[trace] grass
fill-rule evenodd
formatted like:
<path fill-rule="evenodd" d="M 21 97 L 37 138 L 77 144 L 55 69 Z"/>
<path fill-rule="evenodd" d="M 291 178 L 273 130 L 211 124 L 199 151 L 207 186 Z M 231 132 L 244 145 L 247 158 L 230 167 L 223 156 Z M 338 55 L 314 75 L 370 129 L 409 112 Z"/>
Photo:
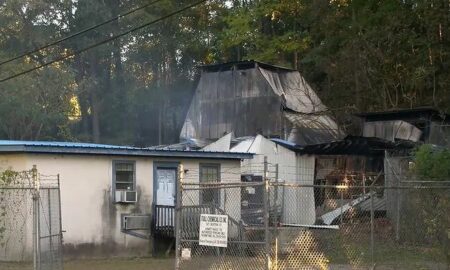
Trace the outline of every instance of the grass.
<path fill-rule="evenodd" d="M 146 270 L 150 269 L 155 270 L 159 270 L 174 269 L 174 258 L 112 258 L 110 259 L 87 259 L 66 261 L 64 264 L 64 270 Z M 425 270 L 426 269 L 445 269 L 445 265 L 441 263 L 420 261 L 414 255 L 418 255 L 415 250 L 404 254 L 396 252 L 392 249 L 386 249 L 380 256 L 386 256 L 387 261 L 383 263 L 377 263 L 377 269 L 384 270 L 400 269 L 404 270 L 415 269 Z M 201 265 L 202 260 L 209 267 L 214 260 L 222 266 L 228 266 L 225 268 L 221 267 L 220 269 L 255 269 L 255 268 L 244 264 L 242 258 L 235 258 L 229 257 L 229 264 L 214 257 L 203 257 L 202 259 L 198 259 L 191 261 L 197 266 Z M 349 263 L 348 258 L 338 257 L 331 257 L 331 262 L 327 263 L 328 268 L 313 268 L 316 269 L 367 269 L 364 267 L 362 268 L 356 267 L 368 264 L 355 264 Z M 0 270 L 33 270 L 32 264 L 16 263 L 0 263 Z M 182 269 L 200 269 L 197 267 L 192 267 L 188 261 Z M 298 269 L 296 267 L 285 269 Z M 393 260 L 392 257 L 400 256 Z M 284 266 L 286 267 L 290 265 L 285 263 Z M 391 251 L 392 255 L 388 255 Z"/>
<path fill-rule="evenodd" d="M 279 260 L 280 269 L 297 269 L 301 266 L 320 266 L 313 269 L 370 269 L 371 265 L 370 230 L 370 224 L 365 222 L 343 225 L 340 230 L 306 230 L 288 229 L 279 235 L 285 235 L 279 239 L 280 256 Z M 378 270 L 393 269 L 433 269 L 446 269 L 446 259 L 441 249 L 435 246 L 431 247 L 405 242 L 397 243 L 391 226 L 384 226 L 377 224 L 374 234 L 374 259 Z M 69 260 L 64 263 L 64 270 L 146 270 L 174 269 L 174 258 L 157 257 L 155 258 L 122 258 L 100 259 Z M 215 269 L 254 269 L 264 261 L 264 256 L 254 250 L 257 246 L 247 246 L 254 252 L 247 254 L 234 252 L 234 256 L 217 257 L 212 254 L 194 258 L 190 261 L 183 261 L 183 269 L 207 269 L 211 266 Z M 32 264 L 10 264 L 0 263 L 0 270 L 32 270 Z M 236 247 L 229 246 L 229 252 L 236 251 Z M 194 248 L 192 254 L 196 254 Z"/>
<path fill-rule="evenodd" d="M 135 270 L 146 270 L 150 269 L 155 270 L 159 270 L 174 269 L 174 259 L 170 258 L 164 259 L 166 258 L 112 258 L 110 259 L 92 259 L 78 260 L 66 261 L 64 264 L 64 270 L 128 270 L 132 269 Z M 0 270 L 32 270 L 33 268 L 32 264 L 16 263 L 0 263 Z"/>

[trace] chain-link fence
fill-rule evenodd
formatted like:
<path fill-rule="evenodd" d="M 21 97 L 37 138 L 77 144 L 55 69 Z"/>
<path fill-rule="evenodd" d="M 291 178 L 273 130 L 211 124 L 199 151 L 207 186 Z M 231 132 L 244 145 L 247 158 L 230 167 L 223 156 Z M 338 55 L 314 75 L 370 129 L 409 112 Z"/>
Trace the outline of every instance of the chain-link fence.
<path fill-rule="evenodd" d="M 0 269 L 6 269 L 11 268 L 16 269 L 59 270 L 63 268 L 62 251 L 61 215 L 60 202 L 59 176 L 51 176 L 38 174 L 37 169 L 23 172 L 6 171 L 1 173 L 0 188 Z"/>
<path fill-rule="evenodd" d="M 313 189 L 315 209 L 310 213 L 312 219 L 285 213 L 275 230 L 276 254 L 276 269 L 448 269 L 449 261 L 450 205 L 450 187 L 423 185 L 405 185 L 404 186 L 388 188 L 381 186 L 362 187 L 358 186 L 319 186 L 283 185 L 285 192 L 298 193 L 298 198 L 284 203 L 300 208 L 303 200 L 309 203 L 307 198 L 301 195 L 301 190 Z"/>
<path fill-rule="evenodd" d="M 179 203 L 177 210 L 177 269 L 450 269 L 450 187 L 444 182 L 440 183 L 410 182 L 401 181 L 399 185 L 388 187 L 381 183 L 367 181 L 364 185 L 329 185 L 325 184 L 311 185 L 292 184 L 266 179 L 265 181 L 251 182 L 203 184 L 199 183 L 181 183 L 178 189 Z M 222 216 L 227 216 L 226 224 L 227 230 L 220 223 Z"/>
<path fill-rule="evenodd" d="M 180 238 L 179 247 L 182 252 L 191 254 L 189 260 L 181 260 L 181 269 L 230 269 L 238 265 L 240 269 L 264 269 L 266 252 L 265 254 L 266 239 L 264 221 L 264 207 L 263 198 L 258 196 L 263 194 L 263 183 L 228 184 L 211 186 L 212 185 L 192 184 L 183 187 L 182 205 L 179 215 L 180 219 L 179 238 Z M 202 215 L 210 215 L 227 216 L 227 248 L 212 246 L 200 245 L 200 223 Z M 254 194 L 257 198 L 245 200 L 247 194 Z M 244 198 L 246 203 L 242 204 Z"/>

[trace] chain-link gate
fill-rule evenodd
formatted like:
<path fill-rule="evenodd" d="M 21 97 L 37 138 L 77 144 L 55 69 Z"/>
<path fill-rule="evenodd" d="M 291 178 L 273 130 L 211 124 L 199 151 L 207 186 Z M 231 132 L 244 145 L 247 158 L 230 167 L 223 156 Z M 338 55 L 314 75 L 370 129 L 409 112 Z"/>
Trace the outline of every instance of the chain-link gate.
<path fill-rule="evenodd" d="M 47 270 L 63 270 L 61 218 L 59 176 L 39 175 L 35 167 L 33 170 L 21 172 L 8 171 L 2 172 L 0 183 L 0 269 L 8 269 L 8 265 L 13 264 L 15 268 L 24 269 Z"/>
<path fill-rule="evenodd" d="M 180 183 L 178 188 L 177 225 L 177 269 L 360 269 L 448 269 L 450 262 L 450 188 L 447 182 L 435 184 L 401 180 L 399 185 L 387 186 L 382 182 L 374 180 L 379 176 L 366 180 L 363 185 L 309 185 L 282 183 L 269 179 L 257 182 L 221 183 Z M 228 231 L 226 247 L 200 244 L 202 215 L 228 216 Z"/>
<path fill-rule="evenodd" d="M 264 221 L 264 209 L 263 198 L 258 198 L 253 200 L 252 204 L 242 207 L 242 199 L 248 188 L 253 193 L 263 195 L 264 193 L 257 191 L 263 189 L 264 183 L 217 185 L 213 186 L 205 184 L 186 184 L 182 186 L 182 206 L 179 213 L 180 228 L 179 232 L 179 248 L 182 253 L 187 253 L 193 259 L 185 260 L 180 259 L 181 269 L 221 269 L 232 268 L 237 265 L 242 269 L 263 269 L 266 262 L 266 239 Z M 199 245 L 201 215 L 212 215 L 224 215 L 228 217 L 228 231 L 227 248 Z M 260 203 L 256 200 L 260 199 Z"/>
<path fill-rule="evenodd" d="M 38 216 L 39 222 L 38 235 L 38 270 L 63 270 L 62 235 L 61 212 L 59 180 L 59 176 L 46 176 L 44 182 L 41 174 L 41 186 L 39 192 L 39 196 L 37 199 L 39 206 L 39 211 Z"/>

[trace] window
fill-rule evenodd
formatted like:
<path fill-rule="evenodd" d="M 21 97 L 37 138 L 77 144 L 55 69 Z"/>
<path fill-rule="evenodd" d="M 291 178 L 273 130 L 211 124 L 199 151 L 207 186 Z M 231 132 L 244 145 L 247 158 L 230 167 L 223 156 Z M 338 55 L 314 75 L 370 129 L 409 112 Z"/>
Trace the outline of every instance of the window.
<path fill-rule="evenodd" d="M 113 164 L 113 181 L 115 189 L 116 190 L 128 190 L 132 191 L 135 190 L 135 162 L 133 161 L 114 161 Z"/>
<path fill-rule="evenodd" d="M 216 183 L 220 182 L 220 166 L 217 164 L 201 164 L 200 167 L 200 183 Z M 201 202 L 201 204 L 218 204 L 219 202 L 219 190 L 217 189 L 204 189 L 206 190 L 201 190 L 200 198 Z"/>

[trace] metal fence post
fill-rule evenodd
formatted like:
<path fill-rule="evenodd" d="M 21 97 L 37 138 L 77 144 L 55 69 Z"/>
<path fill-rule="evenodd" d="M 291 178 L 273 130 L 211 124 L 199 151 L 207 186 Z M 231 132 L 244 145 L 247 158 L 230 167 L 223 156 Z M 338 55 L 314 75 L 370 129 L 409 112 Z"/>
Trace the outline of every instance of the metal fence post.
<path fill-rule="evenodd" d="M 275 188 L 274 193 L 275 191 L 274 198 L 274 205 L 276 209 L 276 213 L 278 213 L 277 205 L 279 201 L 279 197 L 278 199 L 279 193 L 279 185 L 278 187 L 279 181 L 279 164 L 276 164 L 275 167 Z M 276 215 L 276 224 L 278 224 L 278 215 Z"/>
<path fill-rule="evenodd" d="M 32 171 L 33 191 L 33 198 L 32 196 L 33 202 L 33 264 L 34 270 L 40 270 L 40 234 L 39 203 L 39 195 L 40 189 L 39 184 L 38 174 L 36 165 L 33 165 Z"/>
<path fill-rule="evenodd" d="M 175 256 L 175 270 L 176 270 L 180 269 L 180 265 L 181 243 L 181 221 L 182 193 L 183 185 L 182 187 L 184 176 L 184 168 L 182 163 L 178 167 L 178 178 L 176 192 L 176 204 L 175 211 L 176 215 L 175 224 L 175 235 L 176 239 Z"/>
<path fill-rule="evenodd" d="M 371 196 L 370 197 L 370 207 L 371 223 L 370 221 L 371 229 L 371 251 L 371 262 L 373 267 L 374 265 L 374 198 L 375 194 L 373 188 L 374 187 L 371 187 L 370 192 Z"/>
<path fill-rule="evenodd" d="M 48 199 L 47 197 L 48 209 L 48 229 L 49 241 L 50 255 L 49 253 L 50 258 L 46 258 L 52 262 L 52 265 L 55 261 L 54 256 L 53 258 L 54 252 L 53 242 L 52 223 L 51 202 L 51 189 L 49 188 L 47 189 L 47 193 Z"/>
<path fill-rule="evenodd" d="M 265 156 L 264 159 L 264 199 L 263 197 L 264 203 L 263 201 L 264 207 L 264 214 L 265 236 L 265 245 L 266 265 L 266 270 L 270 270 L 271 265 L 270 246 L 270 241 L 269 220 L 269 186 L 268 169 L 268 165 L 267 156 Z"/>
<path fill-rule="evenodd" d="M 274 199 L 275 212 L 274 229 L 275 240 L 274 263 L 274 269 L 277 270 L 278 268 L 278 227 L 280 223 L 278 213 L 278 205 L 279 201 L 278 196 L 279 188 L 278 184 L 279 184 L 279 166 L 278 162 L 275 166 L 275 184 L 276 184 L 274 192 L 275 192 Z M 280 209 L 282 208 L 281 206 Z"/>
<path fill-rule="evenodd" d="M 397 179 L 398 181 L 396 185 L 397 189 L 396 190 L 397 195 L 396 198 L 396 206 L 395 225 L 395 229 L 396 235 L 395 235 L 397 243 L 400 241 L 400 205 L 401 201 L 400 196 L 401 198 L 401 192 L 399 188 L 398 188 L 400 184 L 399 181 L 399 179 Z"/>
<path fill-rule="evenodd" d="M 58 252 L 59 256 L 58 260 L 59 260 L 60 265 L 60 269 L 63 269 L 63 260 L 64 262 L 63 255 L 63 250 L 62 252 L 63 246 L 63 235 L 62 218 L 62 211 L 61 198 L 60 179 L 60 174 L 57 174 L 57 189 L 58 195 L 57 200 L 58 198 L 57 206 L 58 204 L 59 225 L 59 233 L 60 235 Z"/>
<path fill-rule="evenodd" d="M 343 208 L 344 202 L 343 198 L 344 194 L 344 190 L 342 189 L 337 191 L 341 192 L 340 193 L 340 224 L 343 224 Z"/>

